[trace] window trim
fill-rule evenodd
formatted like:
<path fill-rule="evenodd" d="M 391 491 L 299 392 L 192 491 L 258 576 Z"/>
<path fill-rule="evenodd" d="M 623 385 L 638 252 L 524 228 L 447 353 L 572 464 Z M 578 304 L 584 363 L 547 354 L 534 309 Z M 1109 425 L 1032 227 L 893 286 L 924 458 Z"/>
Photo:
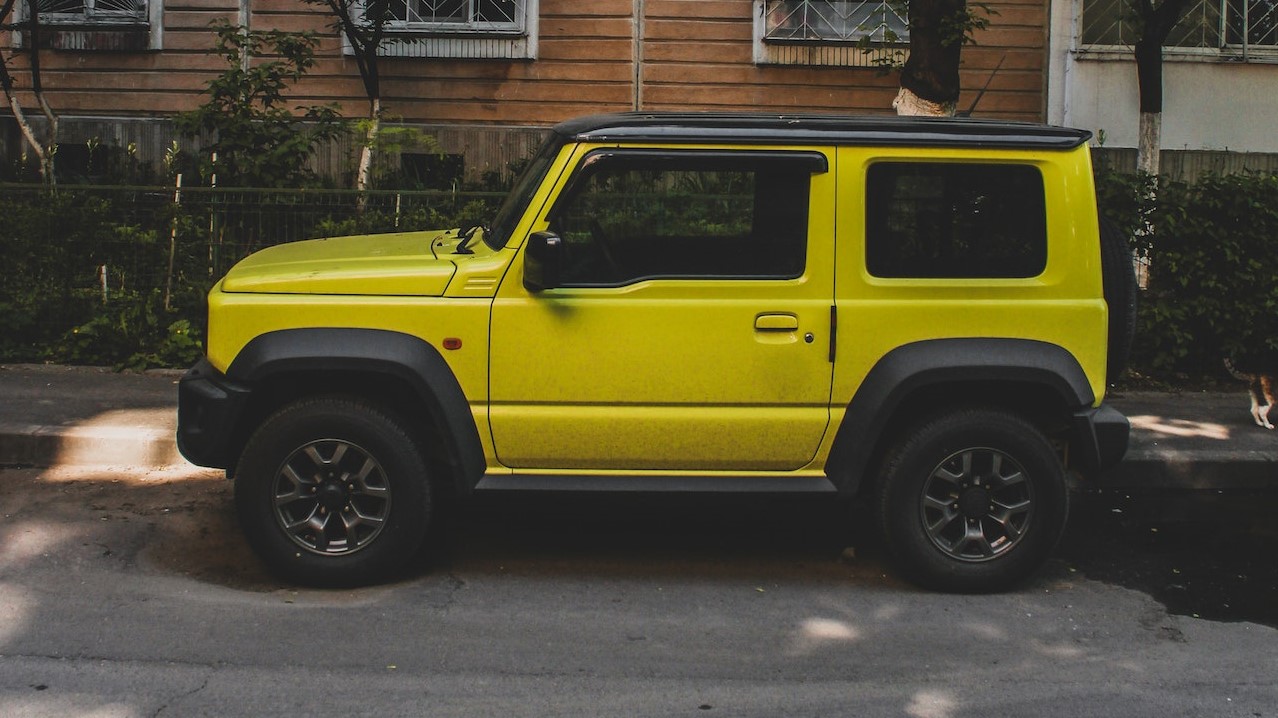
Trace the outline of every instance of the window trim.
<path fill-rule="evenodd" d="M 147 46 L 143 51 L 157 51 L 163 49 L 164 25 L 164 0 L 143 0 L 146 4 L 145 18 L 125 20 L 110 16 L 110 20 L 82 17 L 76 18 L 69 14 L 59 13 L 52 16 L 41 13 L 42 27 L 49 33 L 99 32 L 108 33 L 146 30 L 147 34 Z M 11 46 L 15 48 L 25 47 L 23 30 L 14 30 L 11 39 Z M 127 52 L 140 50 L 119 50 L 79 49 L 72 47 L 59 47 L 63 51 L 98 52 Z M 29 19 L 27 4 L 23 3 L 19 5 L 19 18 L 24 21 Z"/>
<path fill-rule="evenodd" d="M 140 0 L 145 5 L 140 12 L 89 10 L 89 4 L 95 5 L 102 0 L 82 0 L 85 4 L 85 13 L 65 13 L 41 12 L 41 21 L 49 26 L 60 25 L 122 27 L 133 27 L 147 25 L 150 20 L 151 7 L 155 0 Z M 35 0 L 38 5 L 40 0 Z"/>
<path fill-rule="evenodd" d="M 824 153 L 811 150 L 747 150 L 697 149 L 677 151 L 653 148 L 612 148 L 591 149 L 578 161 L 566 183 L 544 215 L 543 222 L 551 226 L 568 205 L 575 200 L 590 179 L 615 161 L 629 161 L 626 169 L 660 169 L 667 165 L 683 165 L 690 160 L 701 166 L 689 171 L 732 171 L 735 165 L 754 168 L 760 162 L 785 164 L 797 171 L 806 168 L 809 178 L 829 172 L 829 159 Z M 671 274 L 645 275 L 614 282 L 569 282 L 561 284 L 557 289 L 616 289 L 650 281 L 773 282 L 793 282 L 801 279 L 807 272 L 811 226 L 809 221 L 803 244 L 802 267 L 793 275 L 705 274 Z M 806 208 L 810 216 L 812 204 L 812 190 L 809 184 Z"/>
<path fill-rule="evenodd" d="M 903 36 L 894 42 L 880 41 L 871 43 L 871 50 L 862 47 L 860 38 L 852 39 L 811 39 L 767 38 L 767 19 L 769 3 L 783 0 L 753 0 L 753 46 L 754 64 L 759 65 L 860 67 L 875 69 L 886 63 L 900 64 L 908 58 L 909 41 L 908 26 Z"/>
<path fill-rule="evenodd" d="M 1169 45 L 1163 48 L 1163 60 L 1175 62 L 1205 62 L 1271 64 L 1278 63 L 1278 37 L 1272 45 L 1253 45 L 1245 43 L 1223 43 L 1217 47 Z M 1134 45 L 1085 43 L 1083 37 L 1086 26 L 1086 11 L 1089 4 L 1088 0 L 1077 0 L 1077 7 L 1072 54 L 1079 60 L 1133 60 Z M 1227 15 L 1227 4 L 1238 0 L 1202 0 L 1219 4 L 1222 18 Z M 1219 34 L 1220 38 L 1224 38 L 1226 34 L 1222 24 Z"/>
<path fill-rule="evenodd" d="M 863 240 L 861 261 L 865 279 L 872 284 L 884 286 L 978 286 L 987 287 L 1004 286 L 1009 287 L 1041 282 L 1053 270 L 1053 234 L 1049 217 L 1051 200 L 1047 192 L 1049 177 L 1044 166 L 1033 160 L 953 159 L 906 157 L 881 157 L 867 164 L 861 181 L 862 189 L 861 195 L 863 224 L 861 229 Z M 873 169 L 887 165 L 908 166 L 951 166 L 1010 167 L 1031 169 L 1037 173 L 1041 188 L 1043 217 L 1042 238 L 1043 265 L 1036 273 L 1028 276 L 924 276 L 920 273 L 905 275 L 885 275 L 873 273 L 870 262 L 872 231 L 871 222 L 876 207 L 871 201 L 871 188 L 870 173 Z"/>
<path fill-rule="evenodd" d="M 522 18 L 515 29 L 468 28 L 456 23 L 402 23 L 392 20 L 387 22 L 383 39 L 378 49 L 378 57 L 401 57 L 516 60 L 535 60 L 538 55 L 540 0 L 516 0 L 522 10 Z M 344 33 L 341 38 L 343 55 L 350 56 L 355 53 Z M 359 6 L 359 16 L 355 19 L 362 19 L 362 6 Z"/>

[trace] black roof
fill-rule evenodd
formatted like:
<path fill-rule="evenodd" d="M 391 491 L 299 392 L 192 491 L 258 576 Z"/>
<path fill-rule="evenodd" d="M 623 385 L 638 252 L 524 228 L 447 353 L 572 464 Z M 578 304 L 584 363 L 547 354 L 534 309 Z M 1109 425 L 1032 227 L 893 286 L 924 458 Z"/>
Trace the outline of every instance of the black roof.
<path fill-rule="evenodd" d="M 632 112 L 587 116 L 566 121 L 555 126 L 554 131 L 565 138 L 589 142 L 640 141 L 687 143 L 725 140 L 745 144 L 782 143 L 788 144 L 965 147 L 1072 149 L 1088 141 L 1092 136 L 1090 131 L 1028 123 L 951 118 L 876 116 L 789 115 L 747 113 L 654 113 Z"/>

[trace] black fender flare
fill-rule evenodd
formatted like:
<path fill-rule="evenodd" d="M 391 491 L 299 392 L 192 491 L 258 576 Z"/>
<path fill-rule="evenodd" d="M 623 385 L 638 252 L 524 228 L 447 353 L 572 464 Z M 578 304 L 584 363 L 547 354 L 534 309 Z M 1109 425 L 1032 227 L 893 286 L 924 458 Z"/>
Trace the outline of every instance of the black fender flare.
<path fill-rule="evenodd" d="M 1072 412 L 1092 406 L 1095 395 L 1081 365 L 1069 351 L 1057 345 L 1034 340 L 995 338 L 960 338 L 921 341 L 900 346 L 883 356 L 869 372 L 850 402 L 836 434 L 826 466 L 826 475 L 844 495 L 856 494 L 882 439 L 885 426 L 905 400 L 919 391 L 946 385 L 985 383 L 1042 387 L 1054 392 Z"/>
<path fill-rule="evenodd" d="M 448 461 L 458 473 L 459 485 L 470 489 L 482 476 L 486 465 L 482 445 L 469 403 L 453 371 L 435 347 L 419 337 L 394 331 L 362 328 L 300 328 L 268 332 L 252 339 L 238 354 L 226 372 L 227 378 L 252 387 L 274 379 L 301 372 L 335 371 L 380 375 L 400 380 L 411 387 L 431 417 L 444 431 L 440 439 L 448 449 Z"/>

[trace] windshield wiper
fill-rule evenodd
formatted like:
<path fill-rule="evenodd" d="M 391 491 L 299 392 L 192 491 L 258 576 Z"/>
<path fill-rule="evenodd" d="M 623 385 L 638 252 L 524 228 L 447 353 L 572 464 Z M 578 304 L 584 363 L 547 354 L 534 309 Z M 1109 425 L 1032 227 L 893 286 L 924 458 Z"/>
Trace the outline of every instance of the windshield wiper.
<path fill-rule="evenodd" d="M 469 245 L 474 239 L 476 230 L 482 229 L 485 233 L 489 232 L 486 221 L 462 226 L 458 231 L 458 236 L 461 240 L 454 250 L 454 254 L 473 254 L 473 250 L 469 249 Z"/>

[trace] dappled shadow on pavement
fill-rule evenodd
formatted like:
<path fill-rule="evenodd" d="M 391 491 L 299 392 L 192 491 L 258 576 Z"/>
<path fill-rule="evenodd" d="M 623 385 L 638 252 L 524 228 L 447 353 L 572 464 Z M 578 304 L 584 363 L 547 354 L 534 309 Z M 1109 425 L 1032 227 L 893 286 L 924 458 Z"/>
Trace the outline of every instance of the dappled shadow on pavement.
<path fill-rule="evenodd" d="M 881 556 L 865 511 L 819 497 L 510 494 L 482 496 L 442 506 L 427 549 L 399 578 L 411 581 L 433 574 L 625 577 L 658 581 L 690 576 L 730 582 L 759 581 L 759 586 L 808 583 L 910 591 Z M 166 574 L 257 593 L 288 587 L 268 574 L 244 541 L 232 511 L 231 486 L 219 473 L 188 468 L 163 471 L 94 469 L 10 470 L 0 474 L 4 567 L 12 570 L 41 561 L 48 544 L 74 544 L 73 560 L 103 568 Z M 1215 620 L 1256 622 L 1278 627 L 1278 521 L 1278 494 L 1254 492 L 1145 492 L 1105 490 L 1076 495 L 1069 528 L 1051 563 L 1027 588 L 1083 577 L 1145 592 L 1178 614 Z"/>
<path fill-rule="evenodd" d="M 51 560 L 79 567 L 107 570 L 143 570 L 182 576 L 239 588 L 264 591 L 279 585 L 268 577 L 243 540 L 231 507 L 231 485 L 220 473 L 188 466 L 163 469 L 92 467 L 67 467 L 41 470 L 11 469 L 0 472 L 0 500 L 4 521 L 0 528 L 0 567 L 11 572 L 49 565 Z"/>

